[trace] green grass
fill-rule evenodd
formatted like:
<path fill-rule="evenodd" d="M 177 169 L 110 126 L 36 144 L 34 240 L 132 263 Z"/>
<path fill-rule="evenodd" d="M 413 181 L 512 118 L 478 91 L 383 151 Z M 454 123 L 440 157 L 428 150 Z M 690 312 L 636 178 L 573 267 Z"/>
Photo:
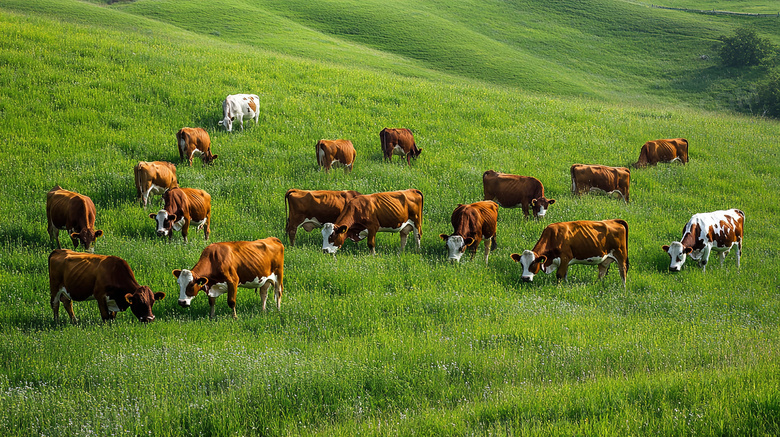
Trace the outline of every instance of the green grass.
<path fill-rule="evenodd" d="M 458 2 L 392 2 L 408 19 L 404 28 L 378 30 L 375 24 L 393 18 L 386 3 L 316 2 L 121 2 L 114 4 L 47 0 L 0 4 L 0 138 L 5 146 L 0 174 L 4 187 L 0 215 L 0 431 L 13 435 L 681 435 L 772 435 L 780 433 L 778 256 L 780 187 L 779 122 L 736 115 L 724 110 L 719 93 L 741 85 L 719 69 L 684 61 L 741 20 L 662 11 L 622 2 Z M 347 244 L 335 259 L 321 254 L 321 234 L 298 232 L 298 247 L 286 247 L 285 290 L 281 311 L 261 312 L 259 296 L 241 288 L 234 322 L 223 297 L 217 300 L 216 320 L 208 320 L 208 301 L 200 295 L 189 309 L 179 308 L 173 269 L 193 266 L 205 245 L 201 233 L 191 233 L 189 244 L 156 239 L 148 212 L 135 203 L 131 168 L 140 160 L 176 160 L 175 131 L 184 126 L 206 127 L 219 157 L 213 166 L 177 166 L 181 184 L 207 190 L 213 197 L 212 242 L 283 236 L 285 191 L 289 188 L 376 191 L 417 188 L 425 194 L 422 249 L 397 255 L 398 235 L 379 234 L 377 256 L 369 256 L 365 244 Z M 90 196 L 98 208 L 97 227 L 104 230 L 95 252 L 121 256 L 129 262 L 140 282 L 169 295 L 155 307 L 156 322 L 143 327 L 128 313 L 103 326 L 94 301 L 74 304 L 80 325 L 53 325 L 48 293 L 46 258 L 52 247 L 46 234 L 45 194 L 55 183 Z M 597 282 L 595 267 L 572 266 L 567 283 L 544 274 L 524 285 L 510 254 L 531 247 L 549 221 L 624 218 L 630 225 L 628 287 L 623 290 L 616 270 Z M 521 210 L 499 210 L 498 247 L 487 268 L 478 259 L 449 266 L 438 234 L 451 232 L 449 217 L 456 204 L 481 200 L 481 174 L 490 169 L 538 177 L 556 202 L 545 221 L 523 220 Z M 731 253 L 722 268 L 714 262 L 705 274 L 691 264 L 674 276 L 660 246 L 676 239 L 692 213 L 735 207 L 746 212 L 745 251 L 739 271 Z M 572 197 L 568 169 L 573 162 L 630 165 L 647 139 L 681 136 L 689 139 L 691 162 L 632 171 L 631 205 L 600 196 Z M 263 100 L 260 124 L 229 135 L 216 127 L 225 94 L 255 92 Z M 378 134 L 383 127 L 411 127 L 423 154 L 411 167 L 382 163 Z M 318 172 L 312 147 L 319 138 L 351 138 L 358 152 L 354 172 Z M 658 25 L 667 19 L 678 32 L 631 31 Z M 325 29 L 337 5 L 344 16 L 337 27 Z M 700 74 L 711 74 L 721 88 L 700 84 Z M 257 23 L 257 31 L 245 31 L 245 22 Z"/>

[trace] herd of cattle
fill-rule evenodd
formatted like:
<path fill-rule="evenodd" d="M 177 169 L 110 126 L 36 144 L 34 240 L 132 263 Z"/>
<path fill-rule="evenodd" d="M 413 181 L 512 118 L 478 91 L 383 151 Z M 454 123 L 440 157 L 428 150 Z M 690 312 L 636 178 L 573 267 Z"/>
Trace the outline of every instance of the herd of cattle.
<path fill-rule="evenodd" d="M 58 322 L 60 301 L 75 324 L 72 302 L 96 299 L 103 321 L 114 319 L 117 312 L 129 308 L 141 322 L 153 321 L 152 305 L 166 296 L 138 283 L 128 263 L 119 257 L 93 254 L 95 241 L 104 231 L 95 229 L 96 208 L 89 197 L 56 186 L 47 193 L 46 210 L 49 236 L 58 247 L 48 256 L 51 306 Z M 294 245 L 297 230 L 321 229 L 323 253 L 334 255 L 347 239 L 357 242 L 365 239 L 371 254 L 375 254 L 377 232 L 399 232 L 402 252 L 411 233 L 419 250 L 422 233 L 423 193 L 416 189 L 366 194 L 350 191 L 305 190 L 291 189 L 285 193 L 286 232 L 290 246 Z M 281 306 L 284 271 L 284 246 L 278 238 L 271 237 L 259 240 L 214 243 L 207 246 L 192 269 L 173 270 L 179 289 L 178 303 L 186 308 L 202 290 L 209 298 L 210 316 L 214 318 L 216 297 L 227 292 L 227 302 L 235 319 L 237 287 L 258 289 L 265 311 L 268 289 L 273 286 L 277 309 Z M 628 268 L 628 223 L 620 219 L 598 221 L 574 221 L 548 224 L 533 249 L 509 255 L 522 266 L 521 279 L 529 283 L 540 270 L 565 280 L 570 264 L 597 265 L 601 279 L 616 262 L 625 288 Z M 483 175 L 484 200 L 470 204 L 458 204 L 451 216 L 453 234 L 439 234 L 446 245 L 448 260 L 458 262 L 467 249 L 474 255 L 483 240 L 485 264 L 495 248 L 498 208 L 521 208 L 525 216 L 544 217 L 556 200 L 545 197 L 544 188 L 538 178 L 487 171 Z M 205 240 L 209 239 L 211 219 L 211 196 L 203 190 L 179 187 L 174 164 L 166 162 L 139 162 L 134 169 L 137 197 L 144 208 L 153 194 L 162 195 L 163 208 L 148 216 L 155 221 L 156 234 L 170 238 L 179 231 L 186 243 L 191 224 L 204 231 Z M 670 255 L 670 271 L 679 271 L 689 255 L 704 271 L 712 250 L 719 252 L 721 263 L 734 245 L 739 268 L 742 245 L 744 213 L 737 209 L 695 214 L 685 226 L 681 240 L 662 247 Z M 570 167 L 573 194 L 595 192 L 614 193 L 629 203 L 630 169 L 623 167 L 575 164 Z M 649 141 L 643 145 L 636 167 L 675 161 L 688 162 L 688 141 L 680 138 Z M 211 153 L 208 133 L 200 128 L 183 128 L 175 135 L 181 161 L 191 164 L 195 155 L 209 165 L 218 156 Z M 384 129 L 379 133 L 384 160 L 391 160 L 394 154 L 406 157 L 408 165 L 422 153 L 409 129 Z M 320 140 L 316 145 L 316 162 L 326 171 L 336 164 L 351 172 L 356 152 L 349 140 Z M 249 94 L 229 95 L 223 103 L 223 119 L 218 123 L 230 131 L 236 119 L 243 130 L 243 118 L 258 120 L 258 96 Z M 80 245 L 89 253 L 61 249 L 58 231 L 67 229 L 75 249 Z"/>

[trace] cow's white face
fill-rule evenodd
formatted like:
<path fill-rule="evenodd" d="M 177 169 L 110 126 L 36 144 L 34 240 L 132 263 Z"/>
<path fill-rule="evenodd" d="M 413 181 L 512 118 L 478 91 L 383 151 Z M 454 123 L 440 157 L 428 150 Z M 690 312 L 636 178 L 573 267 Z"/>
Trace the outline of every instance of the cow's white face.
<path fill-rule="evenodd" d="M 156 233 L 160 236 L 167 236 L 170 231 L 170 226 L 165 222 L 169 221 L 169 216 L 167 212 L 163 208 L 163 210 L 158 211 L 158 213 L 152 217 L 155 221 L 157 225 Z"/>
<path fill-rule="evenodd" d="M 540 271 L 542 264 L 546 261 L 546 257 L 543 256 L 539 257 L 531 250 L 526 250 L 521 254 L 512 254 L 511 258 L 522 265 L 522 270 L 521 279 L 526 282 L 532 282 L 535 275 Z"/>
<path fill-rule="evenodd" d="M 193 275 L 191 271 L 184 268 L 179 275 L 177 279 L 178 284 L 180 289 L 180 293 L 178 301 L 181 306 L 189 307 L 194 296 L 187 296 L 187 288 L 189 284 L 193 282 Z"/>
<path fill-rule="evenodd" d="M 226 128 L 227 132 L 232 132 L 232 127 L 233 121 L 232 117 L 225 117 L 224 119 L 218 122 L 218 125 L 223 126 Z"/>
<path fill-rule="evenodd" d="M 334 233 L 334 223 L 325 223 L 322 228 L 321 232 L 323 237 L 323 245 L 322 247 L 323 253 L 331 254 L 335 255 L 339 247 L 334 245 L 332 242 L 332 237 Z"/>
<path fill-rule="evenodd" d="M 473 243 L 473 239 L 469 238 L 465 239 L 459 235 L 454 235 L 448 236 L 445 234 L 440 234 L 440 238 L 445 241 L 448 254 L 448 260 L 451 262 L 458 262 L 464 253 L 469 244 Z"/>
<path fill-rule="evenodd" d="M 671 260 L 670 263 L 669 270 L 673 272 L 679 272 L 682 268 L 686 260 L 686 256 L 692 252 L 692 249 L 684 247 L 680 242 L 674 242 L 667 246 L 666 245 L 662 247 L 669 255 Z"/>

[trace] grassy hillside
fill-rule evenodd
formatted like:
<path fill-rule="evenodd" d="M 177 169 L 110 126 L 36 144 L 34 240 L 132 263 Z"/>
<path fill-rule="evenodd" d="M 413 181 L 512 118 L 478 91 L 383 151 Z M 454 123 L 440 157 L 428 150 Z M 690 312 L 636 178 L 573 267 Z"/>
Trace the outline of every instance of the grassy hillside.
<path fill-rule="evenodd" d="M 237 2 L 214 3 L 146 1 L 108 5 L 63 0 L 0 4 L 0 135 L 6 151 L 0 173 L 5 186 L 0 215 L 0 431 L 20 435 L 479 435 L 500 434 L 557 435 L 771 435 L 780 432 L 777 228 L 774 224 L 780 198 L 779 122 L 696 109 L 688 86 L 669 102 L 679 75 L 699 71 L 685 62 L 682 74 L 672 61 L 737 20 L 670 13 L 605 0 L 586 12 L 578 2 L 534 4 L 526 26 L 518 24 L 519 3 L 394 3 L 426 37 L 395 29 L 366 36 L 371 23 L 392 18 L 384 3 L 360 10 L 338 1 L 357 30 L 325 30 L 327 3 Z M 230 319 L 224 296 L 217 301 L 217 319 L 208 320 L 208 300 L 200 295 L 189 309 L 179 308 L 173 269 L 192 266 L 207 243 L 194 231 L 188 244 L 158 240 L 148 213 L 135 202 L 131 168 L 140 160 L 178 160 L 173 135 L 182 126 L 206 127 L 219 158 L 212 167 L 178 165 L 181 185 L 206 189 L 213 197 L 212 242 L 283 236 L 284 192 L 289 188 L 382 191 L 418 187 L 425 195 L 422 248 L 397 255 L 398 235 L 380 234 L 376 257 L 368 256 L 365 243 L 346 245 L 335 259 L 322 254 L 320 233 L 298 233 L 298 246 L 285 248 L 285 293 L 281 311 L 262 312 L 257 294 L 239 289 L 237 321 Z M 140 282 L 169 295 L 153 308 L 158 320 L 144 327 L 123 312 L 112 325 L 102 325 L 94 302 L 76 302 L 77 326 L 51 324 L 46 258 L 52 247 L 46 234 L 45 194 L 55 183 L 90 196 L 98 208 L 97 228 L 105 230 L 95 252 L 121 256 L 129 262 Z M 531 284 L 520 283 L 518 267 L 508 255 L 532 247 L 547 222 L 619 217 L 628 221 L 631 268 L 625 290 L 614 270 L 597 282 L 595 267 L 573 266 L 565 283 L 543 274 Z M 486 267 L 477 259 L 449 266 L 438 234 L 451 232 L 449 217 L 456 204 L 481 200 L 481 175 L 487 168 L 538 177 L 556 202 L 545 221 L 523 220 L 520 210 L 499 210 L 499 247 Z M 746 212 L 745 251 L 739 271 L 731 253 L 722 268 L 714 261 L 705 274 L 691 264 L 674 276 L 660 246 L 675 240 L 692 213 L 734 207 Z M 632 171 L 631 205 L 600 196 L 572 197 L 568 169 L 575 162 L 628 165 L 647 139 L 679 136 L 690 139 L 691 162 Z M 229 135 L 216 127 L 225 94 L 255 92 L 263 102 L 259 125 Z M 377 132 L 390 126 L 411 127 L 424 153 L 412 167 L 382 162 Z M 359 154 L 352 174 L 318 172 L 312 147 L 319 138 L 351 138 Z M 667 16 L 687 37 L 660 39 L 663 49 L 647 71 L 640 68 L 647 41 L 627 34 L 627 26 Z M 525 45 L 524 32 L 571 49 L 569 56 Z M 515 74 L 508 65 L 488 61 L 510 53 L 532 66 Z M 543 33 L 542 10 L 554 16 L 561 36 Z M 581 27 L 595 29 L 600 15 L 606 32 L 590 40 Z M 495 35 L 477 25 L 483 9 Z M 598 55 L 612 62 L 598 78 Z M 244 32 L 245 22 L 257 23 L 257 32 Z M 453 35 L 438 39 L 450 21 Z M 395 31 L 409 40 L 394 45 Z"/>

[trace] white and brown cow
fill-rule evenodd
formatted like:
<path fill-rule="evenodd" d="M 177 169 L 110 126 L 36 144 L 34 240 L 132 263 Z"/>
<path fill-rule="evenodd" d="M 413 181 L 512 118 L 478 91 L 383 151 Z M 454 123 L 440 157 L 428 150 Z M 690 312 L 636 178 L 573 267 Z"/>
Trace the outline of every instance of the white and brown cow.
<path fill-rule="evenodd" d="M 522 207 L 524 215 L 528 217 L 531 211 L 535 217 L 544 217 L 550 205 L 555 204 L 555 199 L 546 199 L 544 192 L 544 187 L 538 179 L 532 177 L 509 174 L 489 170 L 483 173 L 483 184 L 484 200 L 494 200 L 500 207 L 511 208 Z"/>
<path fill-rule="evenodd" d="M 165 297 L 165 293 L 161 292 L 154 293 L 148 286 L 141 286 L 136 280 L 133 272 L 126 261 L 118 257 L 75 252 L 68 250 L 59 249 L 52 251 L 48 258 L 51 303 L 55 323 L 59 321 L 59 305 L 63 303 L 72 323 L 77 322 L 73 309 L 72 301 L 96 300 L 103 321 L 113 320 L 118 312 L 130 308 L 133 314 L 142 322 L 150 322 L 155 318 L 152 312 L 152 305 Z"/>
<path fill-rule="evenodd" d="M 331 140 L 321 139 L 316 143 L 316 154 L 318 165 L 328 173 L 332 166 L 340 166 L 344 167 L 347 173 L 351 172 L 356 155 L 355 149 L 351 141 L 342 139 Z"/>
<path fill-rule="evenodd" d="M 314 191 L 294 189 L 289 189 L 285 195 L 285 203 L 287 208 L 286 231 L 291 246 L 293 246 L 298 228 L 302 227 L 307 233 L 316 228 L 322 228 L 325 223 L 334 222 L 340 215 L 348 201 L 361 194 L 356 191 L 341 191 L 319 190 Z"/>
<path fill-rule="evenodd" d="M 377 232 L 400 232 L 400 250 L 403 251 L 407 240 L 408 234 L 413 232 L 418 250 L 420 246 L 423 202 L 423 194 L 417 188 L 400 191 L 384 192 L 358 196 L 349 201 L 340 215 L 333 223 L 325 223 L 322 229 L 323 241 L 323 252 L 334 255 L 343 244 L 347 238 L 355 242 L 366 239 L 371 254 L 375 254 L 376 236 Z"/>
<path fill-rule="evenodd" d="M 487 265 L 490 252 L 496 245 L 496 237 L 498 205 L 491 201 L 481 201 L 466 205 L 460 203 L 452 213 L 451 221 L 454 231 L 452 235 L 440 234 L 440 238 L 445 241 L 448 251 L 448 260 L 458 262 L 467 248 L 471 250 L 473 259 L 480 243 L 484 238 L 485 256 L 485 261 Z"/>
<path fill-rule="evenodd" d="M 103 231 L 94 229 L 96 210 L 93 202 L 88 196 L 62 189 L 58 184 L 47 193 L 46 210 L 49 236 L 52 241 L 56 241 L 57 248 L 60 249 L 59 230 L 66 230 L 69 234 L 75 249 L 81 244 L 87 252 L 94 252 L 94 244 L 97 238 L 103 235 Z"/>
<path fill-rule="evenodd" d="M 147 207 L 151 195 L 162 195 L 168 189 L 178 187 L 178 183 L 175 165 L 169 162 L 157 161 L 150 162 L 140 161 L 134 168 L 134 174 L 135 184 L 137 191 L 137 199 L 140 199 L 140 203 L 142 207 Z"/>
<path fill-rule="evenodd" d="M 259 122 L 259 96 L 252 94 L 236 94 L 234 95 L 228 95 L 223 102 L 223 119 L 219 121 L 218 125 L 225 127 L 228 132 L 232 132 L 233 122 L 234 120 L 238 121 L 242 131 L 244 130 L 243 122 L 243 118 L 254 119 L 256 126 Z"/>
<path fill-rule="evenodd" d="M 680 137 L 675 139 L 661 139 L 646 142 L 641 149 L 639 159 L 633 166 L 638 168 L 650 165 L 653 166 L 660 162 L 668 162 L 679 161 L 683 164 L 688 162 L 688 140 Z"/>
<path fill-rule="evenodd" d="M 194 156 L 199 156 L 204 164 L 210 164 L 219 156 L 212 153 L 210 148 L 211 142 L 208 133 L 202 128 L 192 128 L 186 127 L 179 130 L 176 135 L 178 150 L 179 148 L 180 161 L 187 161 L 190 166 L 192 165 Z"/>
<path fill-rule="evenodd" d="M 733 247 L 737 246 L 736 257 L 736 264 L 739 269 L 742 249 L 743 228 L 744 220 L 744 212 L 738 209 L 731 209 L 704 213 L 694 214 L 683 229 L 683 235 L 681 240 L 661 247 L 669 254 L 671 261 L 669 270 L 673 272 L 679 272 L 683 266 L 688 256 L 697 261 L 704 273 L 711 251 L 719 252 L 721 267 L 726 256 Z"/>
<path fill-rule="evenodd" d="M 529 283 L 540 270 L 548 274 L 555 271 L 558 279 L 565 279 L 570 265 L 577 264 L 598 265 L 600 279 L 606 274 L 611 263 L 616 261 L 625 288 L 627 271 L 629 267 L 627 242 L 628 238 L 628 223 L 620 219 L 599 221 L 583 221 L 563 222 L 551 224 L 546 227 L 532 250 L 525 250 L 522 254 L 512 253 L 511 258 L 522 265 L 521 279 Z"/>
<path fill-rule="evenodd" d="M 163 194 L 164 207 L 157 214 L 152 213 L 148 216 L 156 222 L 156 233 L 160 236 L 167 236 L 172 239 L 174 231 L 181 231 L 184 241 L 188 242 L 188 233 L 190 225 L 195 225 L 199 229 L 204 228 L 205 240 L 209 239 L 211 218 L 211 196 L 203 190 L 188 188 L 172 188 Z"/>
<path fill-rule="evenodd" d="M 630 170 L 625 167 L 612 167 L 600 165 L 573 164 L 570 169 L 572 184 L 572 193 L 578 195 L 587 192 L 603 192 L 609 195 L 617 192 L 627 204 L 629 200 L 630 176 Z"/>
<path fill-rule="evenodd" d="M 266 310 L 268 288 L 273 285 L 277 309 L 280 309 L 283 290 L 284 262 L 284 246 L 278 238 L 271 237 L 254 241 L 241 241 L 214 243 L 204 248 L 198 261 L 192 269 L 174 270 L 173 274 L 177 279 L 180 291 L 178 303 L 184 307 L 189 307 L 193 298 L 202 290 L 209 296 L 210 318 L 214 318 L 216 297 L 227 292 L 227 303 L 233 314 L 233 318 L 237 318 L 236 309 L 237 287 L 252 288 L 259 290 L 262 301 L 262 309 Z"/>
<path fill-rule="evenodd" d="M 380 133 L 381 148 L 384 156 L 384 160 L 388 161 L 392 161 L 392 156 L 395 155 L 405 157 L 409 166 L 410 164 L 410 159 L 419 157 L 422 149 L 417 147 L 411 130 L 404 128 L 384 128 Z"/>

